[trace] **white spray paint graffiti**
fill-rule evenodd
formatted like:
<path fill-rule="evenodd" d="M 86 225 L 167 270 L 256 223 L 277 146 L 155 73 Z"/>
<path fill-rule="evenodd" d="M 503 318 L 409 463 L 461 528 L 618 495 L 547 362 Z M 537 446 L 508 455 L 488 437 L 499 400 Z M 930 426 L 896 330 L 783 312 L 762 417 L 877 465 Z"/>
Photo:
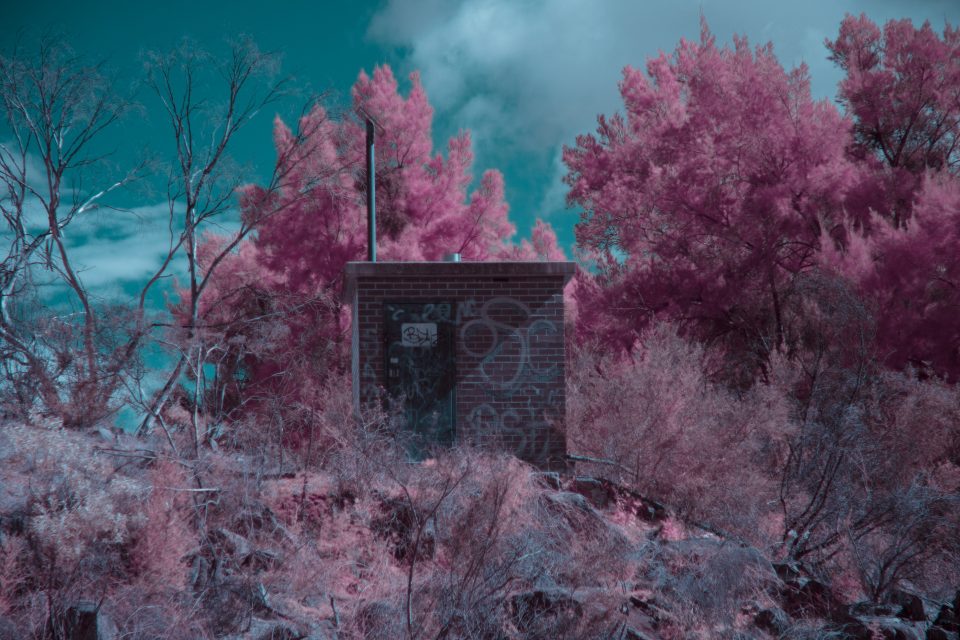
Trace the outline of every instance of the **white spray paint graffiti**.
<path fill-rule="evenodd" d="M 455 414 L 455 367 L 454 328 L 451 321 L 453 304 L 448 303 L 392 302 L 385 305 L 387 320 L 385 327 L 387 365 L 387 388 L 393 396 L 404 398 L 405 419 L 409 428 L 429 440 L 441 442 L 452 442 L 454 438 Z"/>
<path fill-rule="evenodd" d="M 488 300 L 481 308 L 479 317 L 466 322 L 460 327 L 461 347 L 464 353 L 481 360 L 479 371 L 486 384 L 500 390 L 511 390 L 536 378 L 543 382 L 553 379 L 559 372 L 556 363 L 541 367 L 530 358 L 530 338 L 545 334 L 560 335 L 556 325 L 550 320 L 541 318 L 534 320 L 527 327 L 523 326 L 532 315 L 527 304 L 512 298 L 498 297 Z M 520 313 L 522 318 L 518 326 L 493 318 L 491 310 L 498 307 Z M 486 345 L 477 351 L 471 344 L 471 337 L 478 332 L 485 332 L 488 337 Z M 508 342 L 513 342 L 519 355 L 516 359 L 500 358 Z M 493 366 L 501 368 L 515 365 L 510 376 L 491 375 L 489 368 Z"/>
<path fill-rule="evenodd" d="M 487 301 L 478 309 L 474 300 L 467 301 L 458 308 L 458 320 L 463 320 L 460 330 L 461 353 L 479 360 L 477 367 L 488 400 L 471 408 L 466 418 L 476 438 L 502 440 L 513 448 L 518 457 L 533 460 L 544 460 L 553 453 L 556 444 L 551 436 L 553 421 L 549 414 L 559 403 L 563 391 L 555 386 L 561 367 L 554 361 L 538 362 L 531 347 L 533 342 L 551 336 L 559 340 L 562 335 L 553 321 L 545 318 L 536 318 L 524 302 L 509 297 L 497 297 Z M 513 321 L 498 319 L 498 315 L 508 315 Z M 498 410 L 495 405 L 509 405 L 510 408 Z"/>
<path fill-rule="evenodd" d="M 479 302 L 471 298 L 454 304 L 424 304 L 417 317 L 405 317 L 402 308 L 389 308 L 387 317 L 395 321 L 411 323 L 418 336 L 429 333 L 419 324 L 451 322 L 457 326 L 458 359 L 462 359 L 458 384 L 463 384 L 472 373 L 472 381 L 481 387 L 484 399 L 469 407 L 460 407 L 459 415 L 464 416 L 473 436 L 478 442 L 495 443 L 508 446 L 520 458 L 535 461 L 543 461 L 563 450 L 562 436 L 555 432 L 555 421 L 561 418 L 563 391 L 562 366 L 556 357 L 542 357 L 539 347 L 562 348 L 562 331 L 552 319 L 537 316 L 525 302 L 511 297 L 501 296 Z M 370 357 L 379 357 L 384 337 L 374 326 L 367 326 L 362 335 L 361 395 L 368 409 L 380 404 L 384 381 L 378 376 Z M 427 395 L 436 386 L 433 376 L 422 390 L 415 376 L 409 378 L 409 393 Z"/>

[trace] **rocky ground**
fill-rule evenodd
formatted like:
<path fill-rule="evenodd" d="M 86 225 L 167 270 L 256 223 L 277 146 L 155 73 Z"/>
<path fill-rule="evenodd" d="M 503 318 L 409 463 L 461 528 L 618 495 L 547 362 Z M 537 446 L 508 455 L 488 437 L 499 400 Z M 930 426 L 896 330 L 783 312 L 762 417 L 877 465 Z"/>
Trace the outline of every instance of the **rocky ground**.
<path fill-rule="evenodd" d="M 371 469 L 345 459 L 308 469 L 258 462 L 240 454 L 209 452 L 199 459 L 177 461 L 160 453 L 163 443 L 108 432 L 73 433 L 51 426 L 4 425 L 0 437 L 0 639 L 51 638 L 70 640 L 189 637 L 273 640 L 352 638 L 608 638 L 622 640 L 689 638 L 822 638 L 955 640 L 960 637 L 960 591 L 937 600 L 903 588 L 881 603 L 847 601 L 811 568 L 778 560 L 766 552 L 684 520 L 664 504 L 607 481 L 583 476 L 540 473 L 512 459 L 467 452 L 391 470 L 370 454 Z"/>

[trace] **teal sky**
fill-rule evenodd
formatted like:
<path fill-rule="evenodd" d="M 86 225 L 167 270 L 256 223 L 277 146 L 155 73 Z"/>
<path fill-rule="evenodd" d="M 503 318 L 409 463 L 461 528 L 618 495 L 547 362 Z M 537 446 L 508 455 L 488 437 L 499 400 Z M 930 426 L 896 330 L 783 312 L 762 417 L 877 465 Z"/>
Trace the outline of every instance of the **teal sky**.
<path fill-rule="evenodd" d="M 928 18 L 939 31 L 946 20 L 960 24 L 960 0 L 809 0 L 791 3 L 755 0 L 682 0 L 654 2 L 643 0 L 385 0 L 365 2 L 238 2 L 169 0 L 161 3 L 105 1 L 6 0 L 0 44 L 6 52 L 23 31 L 27 45 L 36 34 L 52 30 L 64 34 L 78 53 L 106 61 L 123 87 L 139 78 L 141 50 L 167 50 L 187 35 L 212 52 L 224 51 L 226 38 L 247 33 L 264 49 L 284 52 L 283 71 L 311 90 L 331 92 L 333 101 L 344 101 L 359 71 L 386 62 L 401 76 L 418 69 L 435 110 L 434 141 L 437 149 L 445 148 L 446 138 L 461 128 L 471 129 L 477 154 L 475 176 L 491 166 L 505 173 L 511 216 L 523 238 L 538 216 L 551 222 L 569 249 L 578 213 L 565 208 L 560 150 L 578 134 L 592 131 L 597 113 L 611 113 L 620 107 L 617 85 L 623 65 L 642 66 L 648 57 L 673 49 L 681 37 L 697 38 L 701 11 L 720 42 L 730 42 L 733 33 L 744 34 L 754 43 L 772 41 L 783 65 L 809 64 L 815 95 L 832 100 L 839 75 L 827 59 L 823 39 L 835 36 L 843 14 L 865 12 L 877 22 L 906 16 L 919 23 Z M 163 192 L 133 191 L 122 204 L 137 210 L 133 218 L 101 217 L 81 234 L 81 259 L 90 267 L 85 276 L 95 286 L 147 270 L 152 262 L 150 243 L 157 238 L 147 219 L 160 211 Z M 117 150 L 112 159 L 121 167 L 146 149 L 169 158 L 171 149 L 162 119 L 149 95 L 140 93 L 146 111 L 115 130 L 105 142 Z M 237 141 L 236 158 L 262 176 L 272 164 L 271 113 L 262 113 Z M 276 107 L 280 115 L 291 121 L 297 112 L 292 101 Z"/>

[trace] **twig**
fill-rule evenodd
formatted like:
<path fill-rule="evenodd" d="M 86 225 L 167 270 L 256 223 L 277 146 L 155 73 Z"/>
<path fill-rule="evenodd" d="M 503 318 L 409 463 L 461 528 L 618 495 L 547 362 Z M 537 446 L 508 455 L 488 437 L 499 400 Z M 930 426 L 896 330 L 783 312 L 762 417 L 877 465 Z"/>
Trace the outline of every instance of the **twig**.
<path fill-rule="evenodd" d="M 330 595 L 329 598 L 330 605 L 333 613 L 334 621 L 334 625 L 336 629 L 340 629 L 340 623 L 339 614 L 335 602 L 333 595 Z"/>

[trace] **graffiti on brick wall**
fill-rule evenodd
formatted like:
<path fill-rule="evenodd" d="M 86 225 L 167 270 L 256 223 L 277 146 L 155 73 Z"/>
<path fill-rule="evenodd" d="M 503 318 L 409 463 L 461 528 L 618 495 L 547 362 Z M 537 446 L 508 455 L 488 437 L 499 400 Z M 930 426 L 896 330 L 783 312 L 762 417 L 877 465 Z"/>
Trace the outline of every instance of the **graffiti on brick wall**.
<path fill-rule="evenodd" d="M 380 405 L 384 387 L 398 397 L 403 396 L 408 427 L 438 441 L 452 441 L 454 413 L 462 415 L 472 436 L 479 443 L 500 443 L 524 459 L 541 462 L 563 449 L 554 426 L 563 401 L 562 358 L 562 329 L 554 319 L 541 317 L 522 300 L 503 296 L 479 301 L 470 299 L 453 304 L 385 303 L 383 334 L 376 325 L 368 325 L 361 333 L 361 395 L 368 410 Z M 462 395 L 459 413 L 447 402 L 456 382 L 475 390 Z M 437 357 L 447 334 L 451 338 L 449 356 L 459 360 L 456 376 L 447 359 Z M 384 356 L 373 345 L 385 345 L 384 371 L 380 374 L 373 361 Z"/>
<path fill-rule="evenodd" d="M 510 297 L 495 297 L 479 305 L 471 299 L 458 307 L 460 352 L 476 361 L 476 372 L 481 380 L 486 400 L 468 409 L 467 419 L 475 436 L 484 439 L 500 440 L 522 458 L 533 460 L 543 460 L 550 456 L 555 445 L 552 441 L 552 409 L 558 406 L 563 393 L 560 366 L 555 358 L 538 358 L 534 346 L 542 343 L 562 345 L 561 332 L 553 320 L 535 317 L 526 303 Z"/>

